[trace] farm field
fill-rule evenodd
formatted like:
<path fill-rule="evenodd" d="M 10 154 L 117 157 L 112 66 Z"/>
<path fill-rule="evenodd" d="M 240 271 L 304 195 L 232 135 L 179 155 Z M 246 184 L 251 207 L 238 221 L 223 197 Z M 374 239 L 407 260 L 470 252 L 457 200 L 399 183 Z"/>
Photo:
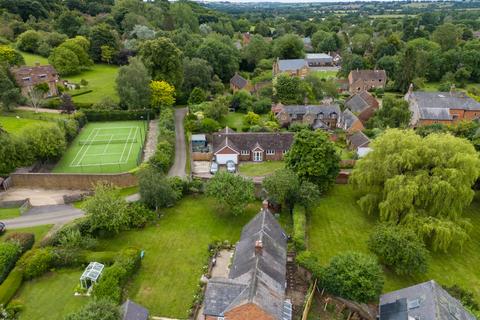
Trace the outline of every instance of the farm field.
<path fill-rule="evenodd" d="M 62 158 L 52 172 L 65 173 L 112 173 L 125 172 L 136 167 L 139 163 L 144 142 L 146 126 L 144 122 L 140 121 L 117 121 L 119 122 L 97 123 L 90 123 L 85 126 L 77 137 L 71 144 Z"/>
<path fill-rule="evenodd" d="M 369 253 L 367 246 L 368 237 L 376 222 L 376 217 L 368 216 L 359 210 L 353 191 L 350 186 L 336 185 L 327 195 L 320 200 L 319 205 L 312 213 L 309 226 L 309 249 L 319 258 L 319 262 L 323 265 L 327 264 L 332 257 L 339 253 L 350 250 L 359 251 L 365 253 Z M 386 282 L 384 288 L 384 293 L 432 279 L 444 285 L 451 285 L 455 284 L 473 291 L 478 300 L 480 296 L 480 273 L 477 267 L 480 263 L 480 215 L 480 194 L 477 194 L 476 198 L 471 207 L 466 210 L 465 217 L 470 219 L 473 225 L 470 240 L 466 242 L 462 250 L 453 247 L 448 253 L 432 253 L 429 263 L 429 268 L 426 274 L 409 277 L 400 277 L 386 270 Z"/>

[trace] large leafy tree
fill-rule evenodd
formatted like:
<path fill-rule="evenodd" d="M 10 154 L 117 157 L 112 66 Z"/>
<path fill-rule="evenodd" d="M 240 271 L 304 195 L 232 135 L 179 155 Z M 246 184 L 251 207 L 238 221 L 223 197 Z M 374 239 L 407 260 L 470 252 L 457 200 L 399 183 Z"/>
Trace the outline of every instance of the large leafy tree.
<path fill-rule="evenodd" d="M 334 182 L 339 172 L 339 164 L 340 158 L 333 143 L 329 139 L 328 134 L 322 131 L 317 131 L 303 130 L 295 134 L 294 142 L 285 157 L 286 167 L 290 169 L 298 175 L 301 180 L 306 180 L 317 185 L 321 193 L 329 189 Z"/>
<path fill-rule="evenodd" d="M 149 72 L 153 80 L 164 80 L 171 84 L 176 88 L 180 88 L 183 81 L 183 73 L 182 54 L 181 52 L 170 39 L 163 37 L 152 40 L 145 41 L 140 50 L 139 54 L 142 60 Z"/>
<path fill-rule="evenodd" d="M 214 198 L 218 203 L 220 211 L 225 212 L 230 212 L 235 215 L 243 213 L 247 204 L 254 200 L 254 185 L 252 181 L 239 175 L 236 175 L 225 172 L 219 172 L 206 184 L 206 192 L 207 196 Z"/>
<path fill-rule="evenodd" d="M 78 311 L 69 315 L 64 319 L 69 320 L 89 320 L 93 319 L 102 320 L 116 320 L 120 319 L 120 315 L 119 308 L 109 299 L 96 299 L 91 301 L 83 307 Z"/>
<path fill-rule="evenodd" d="M 445 24 L 438 26 L 435 30 L 432 35 L 432 39 L 440 45 L 444 51 L 455 48 L 457 44 L 460 37 L 460 31 L 454 24 L 450 23 L 445 23 Z"/>
<path fill-rule="evenodd" d="M 256 66 L 260 60 L 264 59 L 269 57 L 271 50 L 271 46 L 262 36 L 256 35 L 252 35 L 250 42 L 246 46 L 242 48 L 242 56 L 250 65 Z"/>
<path fill-rule="evenodd" d="M 12 80 L 9 76 L 7 70 L 1 67 L 0 68 L 0 107 L 4 110 L 8 111 L 13 107 L 20 98 L 20 91 L 15 85 Z"/>
<path fill-rule="evenodd" d="M 90 50 L 90 54 L 92 58 L 95 62 L 102 62 L 102 46 L 108 46 L 116 52 L 119 48 L 119 37 L 117 31 L 110 26 L 105 23 L 101 23 L 91 28 L 89 37 L 91 45 Z"/>
<path fill-rule="evenodd" d="M 116 81 L 116 87 L 120 100 L 121 104 L 130 109 L 139 109 L 149 107 L 151 94 L 150 85 L 151 78 L 150 77 L 147 70 L 141 61 L 137 57 L 129 59 L 129 65 L 120 67 Z"/>
<path fill-rule="evenodd" d="M 370 251 L 377 255 L 381 263 L 390 268 L 400 275 L 420 273 L 426 272 L 427 266 L 428 251 L 425 247 L 425 245 L 411 229 L 393 225 L 380 224 L 370 236 L 368 243 Z"/>
<path fill-rule="evenodd" d="M 352 173 L 351 180 L 355 189 L 361 194 L 359 205 L 365 211 L 372 214 L 377 213 L 381 221 L 391 222 L 395 224 L 411 226 L 435 250 L 446 250 L 453 244 L 463 244 L 468 238 L 469 221 L 462 219 L 463 210 L 470 205 L 474 195 L 472 186 L 480 175 L 480 159 L 473 146 L 466 140 L 455 137 L 449 134 L 431 134 L 423 138 L 411 130 L 389 129 L 372 143 L 373 150 L 364 158 L 358 161 Z"/>
<path fill-rule="evenodd" d="M 175 102 L 175 88 L 166 81 L 153 81 L 150 83 L 151 95 L 151 101 L 152 107 L 157 108 L 155 109 L 160 109 L 164 107 L 172 107 Z"/>
<path fill-rule="evenodd" d="M 181 193 L 176 190 L 164 175 L 157 169 L 153 167 L 148 167 L 143 169 L 139 173 L 139 190 L 142 201 L 145 205 L 152 209 L 156 209 L 174 205 L 177 200 L 181 197 Z"/>
<path fill-rule="evenodd" d="M 227 82 L 234 74 L 238 70 L 239 64 L 239 52 L 234 46 L 230 39 L 226 39 L 216 36 L 209 36 L 197 50 L 197 56 L 202 59 L 206 60 L 213 67 L 214 73 L 218 75 L 223 82 Z"/>
<path fill-rule="evenodd" d="M 273 50 L 274 56 L 283 59 L 293 59 L 302 58 L 304 55 L 304 46 L 302 41 L 298 35 L 292 34 L 287 34 L 278 38 L 274 41 Z"/>
<path fill-rule="evenodd" d="M 408 103 L 403 99 L 398 99 L 391 96 L 385 96 L 383 100 L 382 108 L 378 109 L 375 113 L 373 117 L 368 120 L 367 125 L 368 128 L 404 128 L 408 126 L 411 116 Z"/>
<path fill-rule="evenodd" d="M 381 268 L 373 257 L 363 254 L 355 252 L 347 252 L 333 257 L 328 265 L 324 268 L 320 274 L 320 281 L 322 285 L 328 292 L 338 296 L 356 301 L 365 303 L 377 300 L 382 290 L 384 282 L 384 277 Z"/>
<path fill-rule="evenodd" d="M 185 95 L 189 95 L 190 91 L 197 87 L 206 90 L 208 90 L 212 81 L 213 70 L 207 61 L 202 59 L 196 58 L 185 58 L 183 61 L 184 68 L 183 69 L 183 76 L 184 80 L 183 82 L 182 89 Z"/>
<path fill-rule="evenodd" d="M 4 63 L 10 66 L 18 65 L 22 65 L 25 64 L 24 58 L 23 57 L 19 52 L 14 49 L 10 47 L 5 45 L 1 45 L 0 48 L 0 63 Z"/>

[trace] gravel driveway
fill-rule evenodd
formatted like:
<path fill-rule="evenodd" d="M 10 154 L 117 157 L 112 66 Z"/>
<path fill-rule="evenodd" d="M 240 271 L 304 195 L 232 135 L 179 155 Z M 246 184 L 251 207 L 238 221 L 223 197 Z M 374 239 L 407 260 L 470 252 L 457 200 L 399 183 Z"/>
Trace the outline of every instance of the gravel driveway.
<path fill-rule="evenodd" d="M 7 227 L 7 229 L 12 229 L 53 224 L 62 224 L 83 216 L 84 212 L 81 210 L 68 205 L 47 205 L 41 206 L 33 207 L 21 216 L 17 218 L 3 220 Z"/>
<path fill-rule="evenodd" d="M 187 112 L 187 108 L 180 108 L 175 110 L 175 132 L 176 136 L 175 151 L 175 158 L 174 163 L 170 170 L 168 174 L 170 176 L 178 176 L 183 178 L 186 177 L 185 167 L 186 165 L 186 150 L 185 135 L 183 123 L 183 120 Z"/>

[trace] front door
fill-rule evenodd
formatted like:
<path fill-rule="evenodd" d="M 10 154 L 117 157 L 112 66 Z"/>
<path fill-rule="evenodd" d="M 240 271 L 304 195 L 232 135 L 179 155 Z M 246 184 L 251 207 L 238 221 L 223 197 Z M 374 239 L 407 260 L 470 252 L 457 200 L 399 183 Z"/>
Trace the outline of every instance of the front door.
<path fill-rule="evenodd" d="M 261 151 L 254 151 L 253 154 L 253 161 L 258 162 L 264 161 L 263 160 L 263 152 Z"/>

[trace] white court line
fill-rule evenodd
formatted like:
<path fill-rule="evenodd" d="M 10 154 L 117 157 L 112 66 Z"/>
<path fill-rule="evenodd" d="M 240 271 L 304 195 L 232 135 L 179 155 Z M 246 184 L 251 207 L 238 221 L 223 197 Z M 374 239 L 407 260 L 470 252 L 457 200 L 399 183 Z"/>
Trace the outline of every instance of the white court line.
<path fill-rule="evenodd" d="M 127 146 L 127 143 L 125 143 L 124 146 L 121 157 L 120 158 L 118 162 L 121 163 L 124 154 Z M 127 141 L 130 137 L 131 133 L 132 130 L 130 129 L 127 139 Z"/>
<path fill-rule="evenodd" d="M 133 148 L 134 143 L 130 143 L 130 147 L 127 158 L 126 157 L 125 163 L 127 163 L 129 159 L 131 152 Z M 137 127 L 134 134 L 134 139 L 137 135 L 138 129 L 138 127 Z"/>
<path fill-rule="evenodd" d="M 109 141 L 106 145 L 104 149 L 103 153 L 106 153 L 107 150 L 109 145 L 110 145 L 111 140 L 112 142 L 113 136 L 114 135 L 111 135 Z"/>
<path fill-rule="evenodd" d="M 90 154 L 87 156 L 95 157 L 104 156 L 108 155 L 117 156 L 121 155 L 121 153 L 99 153 L 97 154 Z"/>
<path fill-rule="evenodd" d="M 83 149 L 85 146 L 86 145 L 82 145 L 81 148 L 76 154 L 70 165 L 74 165 L 73 164 L 79 155 L 83 150 Z M 93 133 L 94 132 L 100 128 L 94 128 L 90 133 L 88 137 L 87 138 L 87 142 L 90 138 L 90 137 Z"/>
<path fill-rule="evenodd" d="M 79 161 L 78 164 L 81 164 L 85 156 L 88 152 L 88 151 L 90 148 L 91 144 L 89 144 L 85 150 L 85 151 L 82 157 Z M 95 137 L 94 135 L 93 140 L 95 140 L 96 136 Z"/>

